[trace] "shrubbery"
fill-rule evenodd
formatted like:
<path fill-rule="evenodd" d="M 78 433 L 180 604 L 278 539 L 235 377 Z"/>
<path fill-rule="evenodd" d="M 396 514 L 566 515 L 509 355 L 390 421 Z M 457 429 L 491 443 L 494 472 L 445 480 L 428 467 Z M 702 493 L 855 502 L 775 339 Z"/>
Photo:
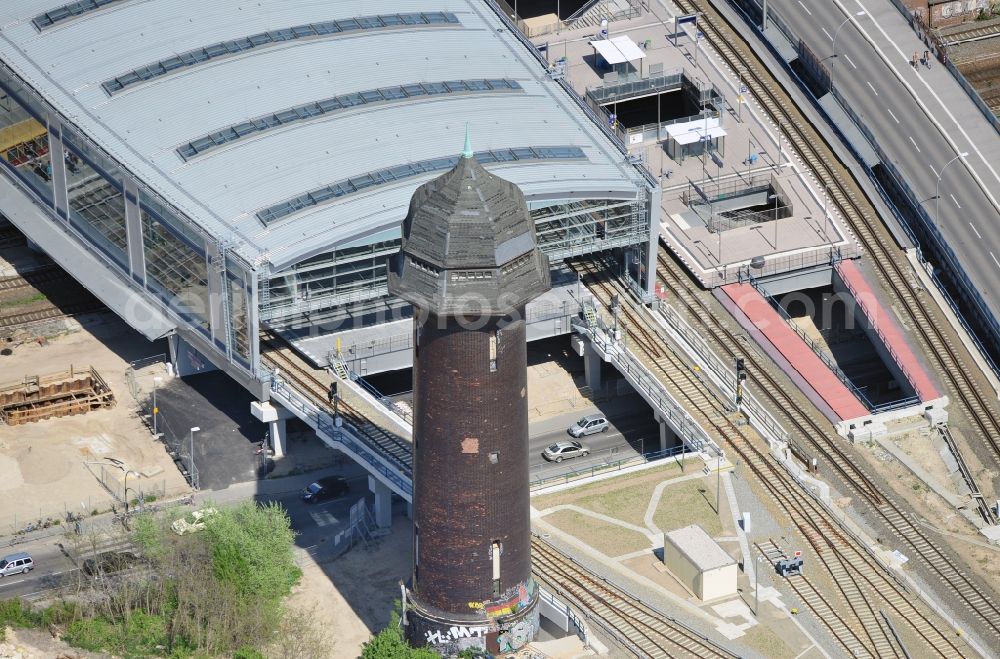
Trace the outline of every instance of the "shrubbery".
<path fill-rule="evenodd" d="M 412 648 L 405 639 L 400 621 L 400 603 L 397 599 L 394 609 L 391 614 L 389 624 L 369 641 L 364 644 L 361 655 L 362 659 L 440 659 L 441 655 L 428 648 Z"/>
<path fill-rule="evenodd" d="M 0 601 L 0 626 L 28 627 L 55 624 L 62 628 L 64 641 L 82 649 L 130 657 L 234 656 L 243 659 L 262 659 L 266 656 L 303 659 L 328 655 L 321 635 L 313 627 L 312 620 L 287 615 L 281 602 L 302 575 L 294 562 L 293 547 L 294 535 L 286 511 L 277 504 L 261 506 L 248 502 L 207 518 L 205 531 L 180 537 L 169 531 L 168 521 L 142 515 L 135 520 L 131 538 L 149 564 L 149 569 L 141 568 L 118 574 L 91 578 L 78 574 L 80 593 L 86 592 L 79 605 L 62 603 L 38 613 L 16 600 Z"/>

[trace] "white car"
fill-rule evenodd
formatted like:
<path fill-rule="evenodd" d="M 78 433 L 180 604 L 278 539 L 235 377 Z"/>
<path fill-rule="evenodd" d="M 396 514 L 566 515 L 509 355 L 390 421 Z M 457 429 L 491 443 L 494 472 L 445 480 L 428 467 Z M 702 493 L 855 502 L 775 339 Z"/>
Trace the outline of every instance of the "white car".
<path fill-rule="evenodd" d="M 568 434 L 578 439 L 586 435 L 608 432 L 610 426 L 606 417 L 602 414 L 592 414 L 583 417 L 567 430 Z"/>
<path fill-rule="evenodd" d="M 205 508 L 203 509 L 194 511 L 187 514 L 173 522 L 171 526 L 172 530 L 179 535 L 183 535 L 198 532 L 205 529 L 206 519 L 218 512 L 215 508 Z"/>

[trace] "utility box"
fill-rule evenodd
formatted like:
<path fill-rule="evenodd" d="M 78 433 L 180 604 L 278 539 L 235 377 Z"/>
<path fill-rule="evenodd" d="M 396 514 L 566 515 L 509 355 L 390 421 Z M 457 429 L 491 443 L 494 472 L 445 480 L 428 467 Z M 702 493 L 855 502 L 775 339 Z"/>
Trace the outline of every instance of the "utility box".
<path fill-rule="evenodd" d="M 737 561 L 733 558 L 698 525 L 691 525 L 664 534 L 663 560 L 666 567 L 684 587 L 701 600 L 707 601 L 737 594 Z"/>

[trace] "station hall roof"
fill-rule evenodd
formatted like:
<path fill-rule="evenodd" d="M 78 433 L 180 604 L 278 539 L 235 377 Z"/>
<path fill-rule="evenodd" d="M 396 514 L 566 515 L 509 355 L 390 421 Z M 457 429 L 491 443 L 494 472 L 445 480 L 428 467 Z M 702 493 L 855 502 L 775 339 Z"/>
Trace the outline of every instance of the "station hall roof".
<path fill-rule="evenodd" d="M 472 123 L 477 158 L 490 171 L 520 186 L 529 200 L 589 197 L 634 198 L 641 179 L 615 148 L 481 0 L 181 0 L 5 0 L 0 3 L 0 59 L 69 120 L 162 197 L 253 263 L 268 261 L 278 270 L 312 255 L 399 227 L 415 187 L 450 168 L 461 146 L 466 122 Z"/>

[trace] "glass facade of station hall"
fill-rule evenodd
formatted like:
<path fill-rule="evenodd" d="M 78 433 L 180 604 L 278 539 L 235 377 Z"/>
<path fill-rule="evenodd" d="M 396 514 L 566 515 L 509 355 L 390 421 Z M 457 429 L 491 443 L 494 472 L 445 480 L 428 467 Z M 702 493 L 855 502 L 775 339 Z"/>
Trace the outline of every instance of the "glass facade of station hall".
<path fill-rule="evenodd" d="M 0 166 L 49 213 L 51 221 L 87 244 L 132 285 L 201 335 L 214 352 L 253 377 L 258 374 L 257 320 L 278 328 L 303 329 L 337 315 L 340 309 L 387 297 L 386 260 L 400 248 L 398 227 L 339 246 L 273 273 L 266 263 L 253 267 L 130 174 L 100 148 L 61 117 L 8 67 L 0 65 Z M 637 181 L 635 198 L 528 200 L 536 226 L 540 245 L 558 270 L 564 259 L 605 250 L 648 250 L 650 231 L 649 191 Z M 475 154 L 486 164 L 518 160 L 577 159 L 585 157 L 577 146 L 510 148 Z M 448 158 L 407 165 L 407 172 L 371 172 L 369 186 L 450 168 Z M 262 221 L 290 221 L 302 202 L 295 198 L 291 212 L 274 207 Z M 315 191 L 309 191 L 309 201 L 323 197 Z M 349 195 L 352 190 L 340 185 L 337 190 Z M 642 276 L 629 273 L 638 282 Z"/>
<path fill-rule="evenodd" d="M 53 222 L 88 244 L 133 285 L 201 335 L 224 359 L 252 374 L 255 348 L 252 334 L 247 330 L 256 314 L 252 308 L 254 271 L 251 267 L 122 168 L 116 161 L 62 118 L 9 68 L 0 63 L 0 167 L 48 212 Z"/>

